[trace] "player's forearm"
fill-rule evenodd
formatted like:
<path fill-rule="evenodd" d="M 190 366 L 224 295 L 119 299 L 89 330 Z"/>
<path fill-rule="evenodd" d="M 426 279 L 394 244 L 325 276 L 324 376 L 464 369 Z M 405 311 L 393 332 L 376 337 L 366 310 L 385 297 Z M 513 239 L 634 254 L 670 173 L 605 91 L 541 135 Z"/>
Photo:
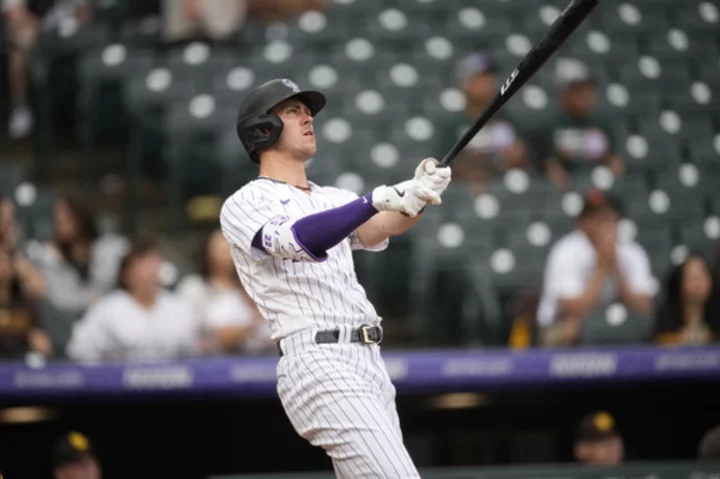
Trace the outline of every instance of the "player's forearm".
<path fill-rule="evenodd" d="M 402 234 L 416 224 L 420 217 L 419 215 L 415 217 L 409 217 L 396 212 L 380 212 L 356 230 L 357 236 L 364 247 L 372 247 L 381 243 L 392 236 L 396 236 Z"/>
<path fill-rule="evenodd" d="M 327 258 L 327 251 L 345 239 L 354 231 L 374 216 L 378 214 L 378 210 L 372 205 L 372 195 L 369 194 L 343 206 L 304 217 L 294 221 L 288 218 L 279 217 L 271 221 L 260 230 L 253 240 L 253 246 L 264 250 L 269 253 L 295 260 L 307 260 L 322 261 Z"/>

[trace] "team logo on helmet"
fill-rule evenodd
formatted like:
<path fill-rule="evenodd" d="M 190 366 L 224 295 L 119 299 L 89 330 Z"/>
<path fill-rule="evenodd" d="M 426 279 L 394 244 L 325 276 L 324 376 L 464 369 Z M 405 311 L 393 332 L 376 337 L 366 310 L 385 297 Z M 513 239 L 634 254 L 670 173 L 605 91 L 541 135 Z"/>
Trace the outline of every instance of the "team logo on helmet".
<path fill-rule="evenodd" d="M 297 93 L 301 91 L 297 84 L 292 81 L 288 79 L 283 79 L 282 82 L 283 84 Z"/>

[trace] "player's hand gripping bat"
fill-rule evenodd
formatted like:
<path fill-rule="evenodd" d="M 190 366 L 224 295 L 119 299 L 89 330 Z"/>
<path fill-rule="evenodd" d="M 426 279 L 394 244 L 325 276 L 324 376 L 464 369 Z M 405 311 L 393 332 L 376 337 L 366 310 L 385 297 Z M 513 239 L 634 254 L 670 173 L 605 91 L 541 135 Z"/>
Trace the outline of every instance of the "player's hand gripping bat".
<path fill-rule="evenodd" d="M 538 70 L 559 48 L 572 33 L 596 6 L 600 0 L 570 0 L 570 2 L 561 13 L 544 37 L 531 49 L 502 85 L 497 95 L 468 131 L 462 136 L 440 162 L 439 167 L 448 166 L 477 133 L 495 114 Z"/>

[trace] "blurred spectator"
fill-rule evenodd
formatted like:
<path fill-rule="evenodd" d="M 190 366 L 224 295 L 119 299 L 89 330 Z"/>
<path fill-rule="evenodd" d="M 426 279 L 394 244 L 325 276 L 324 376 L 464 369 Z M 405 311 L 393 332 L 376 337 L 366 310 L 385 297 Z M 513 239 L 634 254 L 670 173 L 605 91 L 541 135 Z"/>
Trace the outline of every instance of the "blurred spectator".
<path fill-rule="evenodd" d="M 542 135 L 544 144 L 539 147 L 544 157 L 544 168 L 549 178 L 561 188 L 568 188 L 572 175 L 590 170 L 598 165 L 606 165 L 617 177 L 624 174 L 624 163 L 617 151 L 617 145 L 611 121 L 600 117 L 595 113 L 597 98 L 597 91 L 588 67 L 578 60 L 567 58 L 560 58 L 556 65 L 556 85 L 558 89 L 558 109 L 545 123 L 546 132 Z"/>
<path fill-rule="evenodd" d="M 162 289 L 160 275 L 162 258 L 156 246 L 148 240 L 140 240 L 135 242 L 122 261 L 119 274 L 119 289 L 102 298 L 90 308 L 82 319 L 74 325 L 73 333 L 67 348 L 69 357 L 79 360 L 96 360 L 169 359 L 193 355 L 199 353 L 195 318 L 190 309 L 174 294 Z"/>
<path fill-rule="evenodd" d="M 698 459 L 702 461 L 720 461 L 720 424 L 707 432 L 703 437 L 700 444 L 698 452 Z"/>
<path fill-rule="evenodd" d="M 46 294 L 46 282 L 42 274 L 31 262 L 24 253 L 24 247 L 20 230 L 15 219 L 15 205 L 11 198 L 0 195 L 0 248 L 9 255 L 13 263 L 22 292 L 32 299 L 38 299 L 42 297 Z"/>
<path fill-rule="evenodd" d="M 88 0 L 1 0 L 4 19 L 7 26 L 10 46 L 9 63 L 9 85 L 11 110 L 8 127 L 9 137 L 20 138 L 27 136 L 32 130 L 34 125 L 34 116 L 28 104 L 28 97 L 30 58 L 40 31 L 56 28 L 59 23 L 71 19 L 84 23 L 90 21 L 92 13 Z"/>
<path fill-rule="evenodd" d="M 253 351 L 270 348 L 275 345 L 270 339 L 269 328 L 259 313 L 254 303 L 247 294 L 240 282 L 232 259 L 230 247 L 219 229 L 212 232 L 204 242 L 199 265 L 199 275 L 188 276 L 178 285 L 177 292 L 180 297 L 192 305 L 195 317 L 200 321 L 200 329 L 209 336 L 210 351 L 228 353 L 240 351 Z"/>
<path fill-rule="evenodd" d="M 482 192 L 484 184 L 487 180 L 501 175 L 511 168 L 519 168 L 524 169 L 528 167 L 526 143 L 519 137 L 515 127 L 500 111 L 479 131 L 461 153 L 454 169 L 456 178 L 467 183 L 473 196 Z M 461 61 L 457 69 L 458 84 L 464 92 L 466 99 L 465 111 L 444 127 L 442 151 L 448 151 L 460 137 L 474 122 L 494 98 L 499 87 L 497 72 L 490 58 L 482 53 L 476 53 Z"/>
<path fill-rule="evenodd" d="M 584 465 L 591 466 L 601 466 L 612 467 L 621 465 L 624 459 L 624 443 L 622 437 L 615 427 L 615 422 L 612 416 L 606 412 L 596 412 L 583 417 L 578 425 L 574 451 L 577 461 Z"/>
<path fill-rule="evenodd" d="M 33 303 L 28 299 L 21 286 L 20 276 L 16 269 L 8 252 L 0 249 L 0 357 L 17 359 L 23 357 L 30 352 L 34 352 L 47 356 L 52 355 L 52 348 L 50 340 L 43 327 L 42 322 Z"/>
<path fill-rule="evenodd" d="M 163 0 L 162 9 L 164 24 L 164 41 L 171 42 L 193 40 L 205 40 L 220 41 L 227 40 L 242 27 L 245 21 L 247 6 L 247 0 Z"/>
<path fill-rule="evenodd" d="M 59 439 L 55 445 L 53 453 L 53 475 L 54 479 L 101 479 L 102 476 L 101 467 L 95 454 L 86 436 L 78 432 L 73 431 Z"/>
<path fill-rule="evenodd" d="M 665 291 L 665 299 L 657 314 L 656 325 L 656 341 L 661 344 L 672 345 L 702 345 L 710 343 L 715 339 L 708 325 L 711 310 L 707 306 L 712 290 L 712 281 L 709 268 L 704 258 L 698 254 L 693 254 L 688 256 L 684 263 L 674 268 L 668 276 Z"/>
<path fill-rule="evenodd" d="M 643 248 L 638 243 L 622 241 L 618 238 L 619 207 L 612 198 L 605 197 L 600 191 L 590 191 L 577 221 L 577 229 L 559 240 L 551 249 L 545 269 L 543 291 L 537 315 L 540 328 L 541 343 L 549 346 L 568 345 L 578 343 L 581 321 L 585 318 L 615 302 L 621 302 L 631 311 L 642 316 L 648 315 L 652 308 L 652 279 L 649 260 Z"/>
<path fill-rule="evenodd" d="M 91 203 L 77 198 L 67 197 L 56 201 L 53 208 L 54 239 L 43 247 L 37 257 L 33 256 L 47 282 L 47 298 L 52 305 L 61 311 L 80 315 L 95 301 L 114 287 L 120 260 L 127 248 L 127 242 L 124 238 L 100 233 L 96 224 L 96 214 Z"/>

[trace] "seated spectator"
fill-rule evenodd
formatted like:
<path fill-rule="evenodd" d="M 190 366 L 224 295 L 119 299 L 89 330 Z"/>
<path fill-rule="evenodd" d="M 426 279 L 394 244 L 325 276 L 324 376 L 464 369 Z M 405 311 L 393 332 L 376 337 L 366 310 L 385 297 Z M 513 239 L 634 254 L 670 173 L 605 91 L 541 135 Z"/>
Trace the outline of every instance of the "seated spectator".
<path fill-rule="evenodd" d="M 170 42 L 197 40 L 223 41 L 228 39 L 244 25 L 247 8 L 247 0 L 163 0 L 162 11 L 164 26 L 163 30 L 164 40 Z"/>
<path fill-rule="evenodd" d="M 626 242 L 618 239 L 618 228 L 619 212 L 614 200 L 597 191 L 590 191 L 577 221 L 577 229 L 559 240 L 550 250 L 544 274 L 544 286 L 537 315 L 541 343 L 548 346 L 562 346 L 578 344 L 581 320 L 616 302 L 621 302 L 632 312 L 641 316 L 650 315 L 652 307 L 652 279 L 649 260 L 643 248 L 635 242 Z"/>
<path fill-rule="evenodd" d="M 8 30 L 10 47 L 9 58 L 9 80 L 10 102 L 11 109 L 8 127 L 8 133 L 11 138 L 21 138 L 26 136 L 32 131 L 34 124 L 34 117 L 28 102 L 28 91 L 30 56 L 34 48 L 40 31 L 55 28 L 58 23 L 68 18 L 73 18 L 82 23 L 88 22 L 92 16 L 88 0 L 53 0 L 39 1 L 17 0 L 1 0 L 3 14 Z"/>
<path fill-rule="evenodd" d="M 99 232 L 96 223 L 96 215 L 90 203 L 71 197 L 59 199 L 53 206 L 54 239 L 43 247 L 37 257 L 33 257 L 44 277 L 47 283 L 47 299 L 58 310 L 80 316 L 88 307 L 114 287 L 120 260 L 127 248 L 127 242 L 124 238 Z"/>
<path fill-rule="evenodd" d="M 232 258 L 230 248 L 220 230 L 215 230 L 207 238 L 203 246 L 199 267 L 199 275 L 188 276 L 177 286 L 177 292 L 180 297 L 192 305 L 195 317 L 200 321 L 200 329 L 205 333 L 210 352 L 221 353 L 246 352 L 268 349 L 275 345 L 270 339 L 269 327 L 240 283 Z"/>
<path fill-rule="evenodd" d="M 86 436 L 78 432 L 73 431 L 62 437 L 55 443 L 52 462 L 54 479 L 100 479 L 102 476 L 101 467 L 95 454 Z"/>
<path fill-rule="evenodd" d="M 624 459 L 624 443 L 622 437 L 615 427 L 615 422 L 612 416 L 605 412 L 598 412 L 584 416 L 578 424 L 574 449 L 575 458 L 581 464 L 589 466 L 612 467 L 621 465 Z"/>
<path fill-rule="evenodd" d="M 707 306 L 712 290 L 712 283 L 709 268 L 703 257 L 697 254 L 691 254 L 683 263 L 672 270 L 667 279 L 664 302 L 658 310 L 656 318 L 656 341 L 661 344 L 670 345 L 704 345 L 714 341 L 714 336 L 708 325 L 709 315 L 712 311 Z"/>
<path fill-rule="evenodd" d="M 67 348 L 69 357 L 78 360 L 99 361 L 103 360 L 168 359 L 190 356 L 198 353 L 196 322 L 191 310 L 175 295 L 162 289 L 160 275 L 162 259 L 155 245 L 148 241 L 136 241 L 122 261 L 118 279 L 119 288 L 101 299 L 89 309 L 83 318 L 74 325 L 73 333 Z"/>
<path fill-rule="evenodd" d="M 33 300 L 41 298 L 46 294 L 46 283 L 42 274 L 25 255 L 21 232 L 15 219 L 15 205 L 11 198 L 0 195 L 0 249 L 4 250 L 10 257 L 14 265 L 15 271 L 18 276 L 19 283 L 23 293 Z"/>
<path fill-rule="evenodd" d="M 698 459 L 702 461 L 720 461 L 720 425 L 719 425 L 706 432 L 701 441 L 698 451 Z"/>
<path fill-rule="evenodd" d="M 598 116 L 595 112 L 597 92 L 588 67 L 575 59 L 561 58 L 556 65 L 556 83 L 558 90 L 557 110 L 544 123 L 543 142 L 538 146 L 544 158 L 543 168 L 550 179 L 560 187 L 564 189 L 570 185 L 572 175 L 588 171 L 598 165 L 606 165 L 618 177 L 623 175 L 625 169 L 623 159 L 619 154 L 612 124 L 610 120 Z"/>
<path fill-rule="evenodd" d="M 458 161 L 454 164 L 455 178 L 467 183 L 473 196 L 482 192 L 485 182 L 492 178 L 502 176 L 507 170 L 515 168 L 526 169 L 528 165 L 526 146 L 513 125 L 501 111 L 479 131 L 459 155 Z M 489 57 L 481 53 L 476 53 L 463 60 L 458 66 L 457 72 L 458 82 L 466 97 L 465 111 L 448 124 L 443 126 L 444 130 L 441 151 L 448 151 L 484 110 L 494 98 L 499 87 L 497 72 Z"/>
<path fill-rule="evenodd" d="M 7 359 L 21 359 L 28 353 L 35 352 L 47 357 L 52 354 L 51 342 L 43 327 L 42 322 L 33 303 L 25 295 L 21 286 L 20 276 L 15 267 L 11 257 L 7 251 L 0 249 L 0 358 Z"/>

